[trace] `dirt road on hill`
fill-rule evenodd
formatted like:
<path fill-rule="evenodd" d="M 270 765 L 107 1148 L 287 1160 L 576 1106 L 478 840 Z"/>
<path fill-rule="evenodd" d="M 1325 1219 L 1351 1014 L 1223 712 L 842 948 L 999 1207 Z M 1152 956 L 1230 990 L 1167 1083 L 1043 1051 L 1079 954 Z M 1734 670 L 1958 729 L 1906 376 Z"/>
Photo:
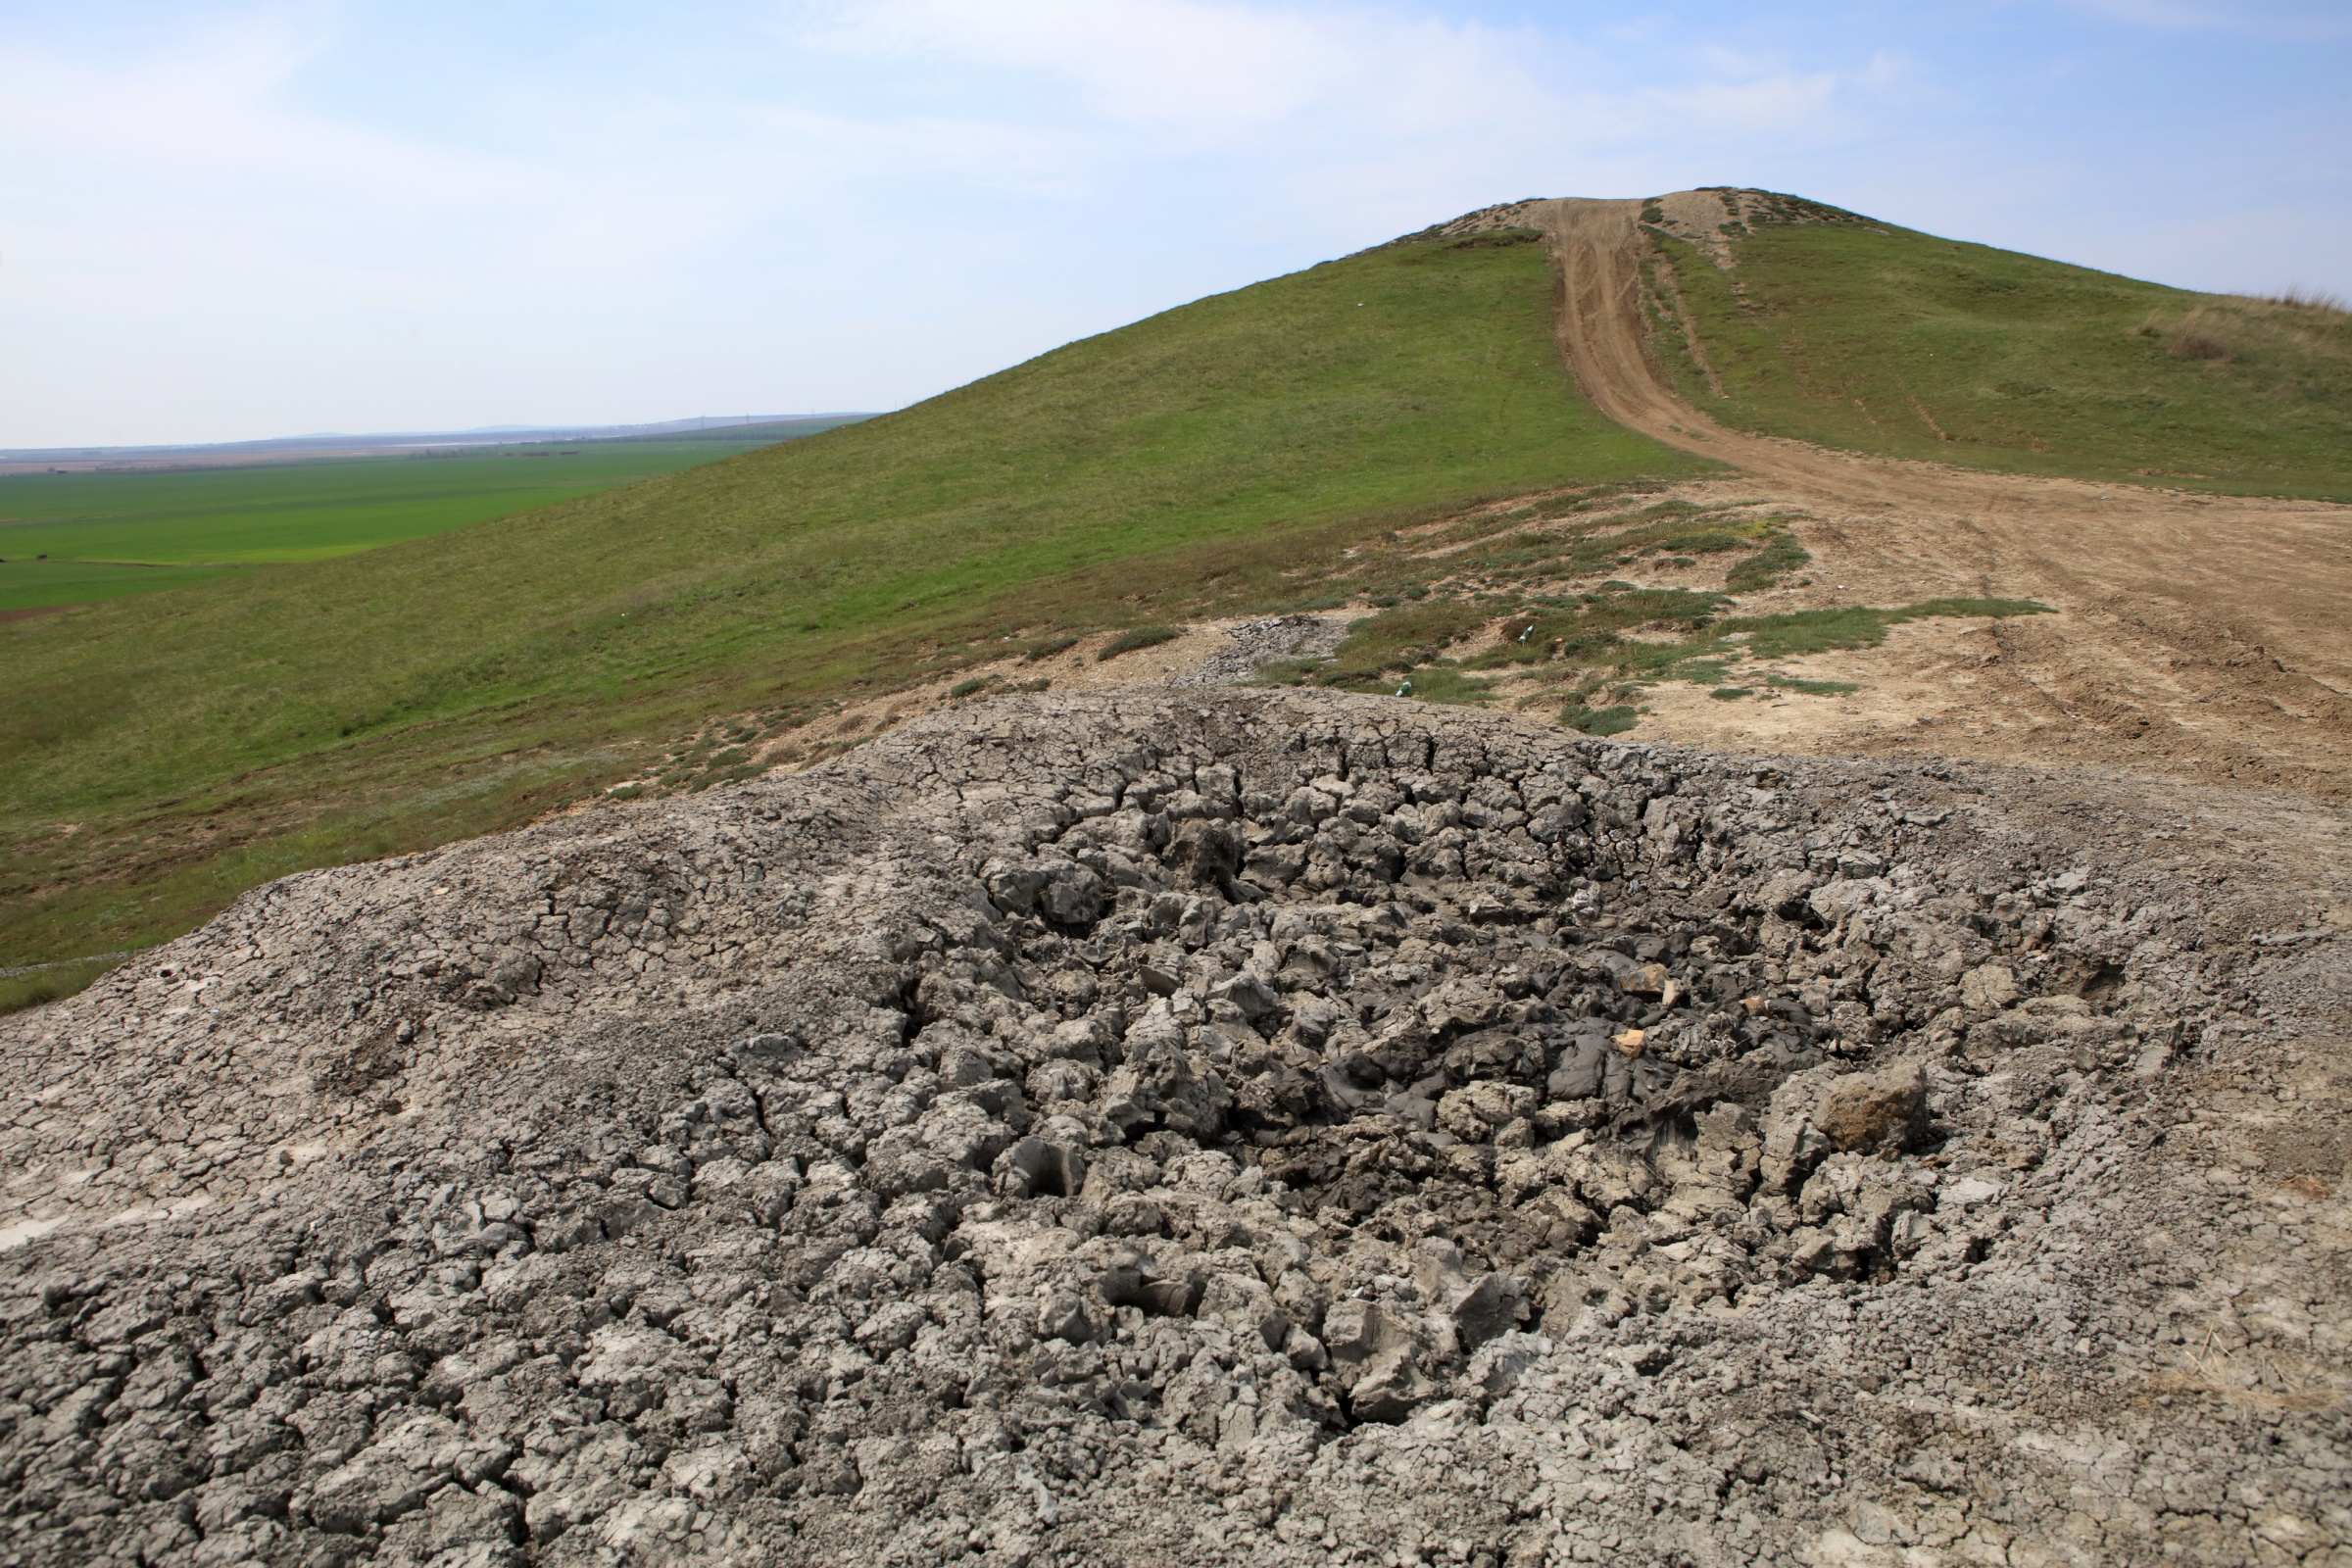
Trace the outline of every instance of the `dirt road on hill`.
<path fill-rule="evenodd" d="M 1564 280 L 1560 346 L 1582 388 L 1609 417 L 1668 444 L 1737 465 L 1743 476 L 1702 490 L 1781 501 L 1816 519 L 1796 529 L 1815 557 L 1814 585 L 1784 605 L 1897 603 L 1952 594 L 2037 598 L 2065 612 L 1970 632 L 1924 626 L 1872 651 L 1821 662 L 1877 694 L 1849 704 L 1721 705 L 1695 693 L 1663 692 L 1642 733 L 1704 746 L 1816 752 L 1926 753 L 2150 770 L 2215 782 L 2258 783 L 2336 798 L 2352 787 L 2352 508 L 2313 502 L 2223 497 L 1962 469 L 1842 452 L 1728 429 L 1675 394 L 1654 364 L 1641 307 L 1639 201 L 1562 200 L 1531 204 L 1524 219 L 1546 228 Z"/>

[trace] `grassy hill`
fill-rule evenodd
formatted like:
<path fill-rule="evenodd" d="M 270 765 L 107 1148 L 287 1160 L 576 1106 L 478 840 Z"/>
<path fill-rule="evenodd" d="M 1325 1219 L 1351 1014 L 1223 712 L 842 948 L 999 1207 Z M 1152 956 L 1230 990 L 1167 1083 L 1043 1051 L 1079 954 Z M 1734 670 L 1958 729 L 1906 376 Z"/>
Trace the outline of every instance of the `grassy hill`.
<path fill-rule="evenodd" d="M 12 690 L 0 721 L 0 966 L 68 959 L 139 946 L 191 927 L 247 886 L 304 867 L 409 850 L 507 826 L 629 773 L 644 747 L 712 713 L 760 709 L 778 726 L 821 700 L 935 672 L 1004 639 L 1310 600 L 1317 568 L 1352 543 L 1477 499 L 1556 485 L 1696 473 L 1707 465 L 1612 426 L 1574 392 L 1551 340 L 1552 270 L 1531 234 L 1395 245 L 1200 302 L 1068 347 L 899 414 L 684 472 L 416 541 L 0 626 Z"/>
<path fill-rule="evenodd" d="M 1726 245 L 1705 247 L 1653 226 L 1653 299 L 1661 357 L 1692 403 L 1733 426 L 1859 450 L 2001 469 L 2228 492 L 2352 500 L 2352 316 L 2328 307 L 2205 295 L 1841 216 L 1847 221 L 1759 222 Z M 1737 265 L 1717 267 L 1711 249 Z"/>

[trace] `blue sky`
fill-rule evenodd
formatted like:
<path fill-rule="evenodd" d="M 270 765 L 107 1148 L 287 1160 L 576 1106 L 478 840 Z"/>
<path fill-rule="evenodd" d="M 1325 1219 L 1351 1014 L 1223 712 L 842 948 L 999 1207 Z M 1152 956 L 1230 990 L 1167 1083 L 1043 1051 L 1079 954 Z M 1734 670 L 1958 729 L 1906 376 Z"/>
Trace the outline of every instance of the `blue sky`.
<path fill-rule="evenodd" d="M 0 446 L 223 439 L 292 433 L 898 407 L 1067 341 L 1496 201 L 1532 195 L 1639 195 L 1723 182 L 1798 192 L 1908 225 L 2202 289 L 2352 288 L 2352 6 L 2284 0 L 1616 5 L 1251 3 L 1247 0 L 665 0 L 664 4 L 318 0 L 270 4 L 14 0 L 0 33 Z"/>

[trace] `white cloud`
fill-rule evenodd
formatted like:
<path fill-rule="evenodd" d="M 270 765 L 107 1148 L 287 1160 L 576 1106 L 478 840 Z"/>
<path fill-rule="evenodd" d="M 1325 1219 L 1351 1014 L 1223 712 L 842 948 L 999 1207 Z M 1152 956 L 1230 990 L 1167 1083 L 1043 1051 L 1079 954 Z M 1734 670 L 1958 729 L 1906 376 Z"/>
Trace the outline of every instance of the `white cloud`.
<path fill-rule="evenodd" d="M 363 182 L 381 201 L 494 202 L 511 189 L 516 167 L 493 156 L 441 149 L 292 107 L 286 89 L 304 65 L 329 47 L 324 39 L 297 40 L 276 29 L 242 27 L 220 31 L 148 59 L 91 61 L 17 49 L 0 51 L 0 73 L 12 85 L 0 99 L 0 132 L 21 155 L 145 168 L 172 184 L 158 191 L 256 180 L 319 187 Z"/>
<path fill-rule="evenodd" d="M 1309 115 L 1343 109 L 1348 119 L 1412 126 L 1462 121 L 1503 96 L 1535 90 L 1519 62 L 1531 40 L 1472 24 L 1341 9 L 1309 10 L 1186 0 L 871 0 L 853 9 L 831 40 L 840 47 L 911 57 L 945 58 L 1026 73 L 1063 84 L 1091 114 L 1115 123 L 1171 127 L 1219 143 L 1240 140 Z"/>
<path fill-rule="evenodd" d="M 2062 0 L 2066 7 L 2089 15 L 2161 31 L 2202 30 L 2239 33 L 2256 37 L 2296 40 L 2341 40 L 2352 36 L 2352 18 L 2333 5 L 2314 11 L 2300 8 L 2264 8 L 2248 4 L 2209 5 L 2187 0 Z"/>

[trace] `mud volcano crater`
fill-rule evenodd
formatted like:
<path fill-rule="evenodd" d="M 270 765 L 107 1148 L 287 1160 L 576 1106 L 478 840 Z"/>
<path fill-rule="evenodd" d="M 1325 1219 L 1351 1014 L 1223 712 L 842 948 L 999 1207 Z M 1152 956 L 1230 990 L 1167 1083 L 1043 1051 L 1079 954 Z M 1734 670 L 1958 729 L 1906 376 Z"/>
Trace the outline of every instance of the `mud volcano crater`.
<path fill-rule="evenodd" d="M 2144 853 L 2162 812 L 2090 784 L 1940 764 L 1832 764 L 1684 754 L 1358 698 L 1165 693 L 1004 700 L 925 719 L 815 773 L 566 818 L 424 856 L 287 879 L 73 1002 L 0 1025 L 11 1102 L 0 1307 L 10 1562 L 1013 1562 L 2122 1561 L 2146 1552 L 2248 1562 L 2274 1537 L 2326 1554 L 2346 1485 L 2341 1396 L 2315 1396 L 2345 1328 L 2315 1286 L 2278 1397 L 2180 1370 L 2217 1311 L 2198 1239 L 2237 1237 L 2247 1182 L 2171 1182 L 2198 1111 L 2180 1087 L 2341 1005 L 2343 961 L 2330 932 L 2256 940 L 2265 912 L 2203 865 Z M 2293 1223 L 2341 1227 L 2332 1187 L 2316 1182 Z"/>

